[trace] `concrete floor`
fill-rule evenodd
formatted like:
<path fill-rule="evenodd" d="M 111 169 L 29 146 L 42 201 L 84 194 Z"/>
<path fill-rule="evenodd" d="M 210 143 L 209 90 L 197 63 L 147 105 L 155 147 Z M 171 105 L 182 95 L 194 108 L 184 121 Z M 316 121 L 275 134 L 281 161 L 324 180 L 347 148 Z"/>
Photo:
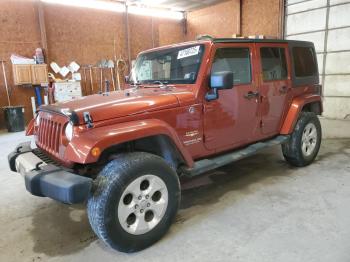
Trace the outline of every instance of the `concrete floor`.
<path fill-rule="evenodd" d="M 0 261 L 173 261 L 270 261 L 297 262 L 350 261 L 350 140 L 324 140 L 318 159 L 311 166 L 300 169 L 290 167 L 282 159 L 279 147 L 267 150 L 257 155 L 225 167 L 184 184 L 182 206 L 175 223 L 168 234 L 154 246 L 136 254 L 124 254 L 111 250 L 95 237 L 89 225 L 84 206 L 66 206 L 49 199 L 34 197 L 25 191 L 22 177 L 8 170 L 6 157 L 16 144 L 25 140 L 22 133 L 0 135 L 0 143 L 2 151 L 0 158 L 0 173 L 2 182 L 0 189 Z"/>

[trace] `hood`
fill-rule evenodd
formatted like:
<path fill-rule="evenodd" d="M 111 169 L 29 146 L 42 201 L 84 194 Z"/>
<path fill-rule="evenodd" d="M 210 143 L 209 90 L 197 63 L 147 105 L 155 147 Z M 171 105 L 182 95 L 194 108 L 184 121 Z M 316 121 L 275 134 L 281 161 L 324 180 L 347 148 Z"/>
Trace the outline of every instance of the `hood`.
<path fill-rule="evenodd" d="M 129 89 L 121 91 L 117 91 L 104 94 L 99 94 L 87 96 L 76 100 L 49 105 L 40 107 L 40 111 L 44 111 L 60 113 L 68 116 L 76 124 L 84 124 L 83 116 L 84 112 L 89 112 L 93 122 L 127 116 L 158 110 L 172 108 L 180 105 L 177 97 L 172 90 L 162 90 L 158 88 L 141 88 L 139 89 Z"/>

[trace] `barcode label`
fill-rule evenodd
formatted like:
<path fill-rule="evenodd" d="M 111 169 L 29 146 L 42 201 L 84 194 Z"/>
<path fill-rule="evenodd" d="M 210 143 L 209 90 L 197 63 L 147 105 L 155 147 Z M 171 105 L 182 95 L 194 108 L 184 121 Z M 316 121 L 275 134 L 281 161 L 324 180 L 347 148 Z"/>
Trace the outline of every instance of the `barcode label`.
<path fill-rule="evenodd" d="M 198 55 L 200 48 L 200 46 L 193 46 L 195 47 L 186 48 L 188 49 L 181 50 L 178 52 L 178 56 L 177 59 L 180 59 L 192 56 Z"/>

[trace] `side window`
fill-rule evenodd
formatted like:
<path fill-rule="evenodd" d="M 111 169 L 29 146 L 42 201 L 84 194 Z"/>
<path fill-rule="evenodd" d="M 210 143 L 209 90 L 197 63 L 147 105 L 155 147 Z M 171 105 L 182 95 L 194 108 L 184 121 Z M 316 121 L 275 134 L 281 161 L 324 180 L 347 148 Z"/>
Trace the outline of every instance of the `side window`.
<path fill-rule="evenodd" d="M 298 77 L 308 77 L 317 75 L 316 59 L 315 58 L 314 53 L 312 48 L 306 47 L 293 47 L 292 52 L 293 52 L 294 68 L 295 76 Z"/>
<path fill-rule="evenodd" d="M 212 68 L 212 73 L 224 71 L 229 71 L 233 72 L 234 76 L 234 84 L 245 84 L 251 82 L 251 68 L 250 55 L 249 48 L 222 48 L 217 50 L 215 56 Z"/>
<path fill-rule="evenodd" d="M 265 81 L 278 80 L 286 79 L 287 77 L 287 67 L 285 53 L 285 49 L 283 48 L 268 47 L 264 47 L 260 49 L 263 74 L 263 80 Z"/>

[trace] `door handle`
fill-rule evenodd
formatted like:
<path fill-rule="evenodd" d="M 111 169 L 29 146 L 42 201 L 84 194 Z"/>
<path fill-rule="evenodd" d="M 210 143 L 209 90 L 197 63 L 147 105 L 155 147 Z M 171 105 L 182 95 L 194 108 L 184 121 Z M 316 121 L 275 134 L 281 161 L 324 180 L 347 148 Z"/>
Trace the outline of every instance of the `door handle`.
<path fill-rule="evenodd" d="M 255 98 L 259 96 L 259 92 L 257 92 L 249 91 L 248 93 L 243 96 L 247 99 L 250 99 Z"/>
<path fill-rule="evenodd" d="M 283 94 L 287 93 L 288 89 L 287 86 L 282 86 L 279 90 L 280 93 Z"/>

